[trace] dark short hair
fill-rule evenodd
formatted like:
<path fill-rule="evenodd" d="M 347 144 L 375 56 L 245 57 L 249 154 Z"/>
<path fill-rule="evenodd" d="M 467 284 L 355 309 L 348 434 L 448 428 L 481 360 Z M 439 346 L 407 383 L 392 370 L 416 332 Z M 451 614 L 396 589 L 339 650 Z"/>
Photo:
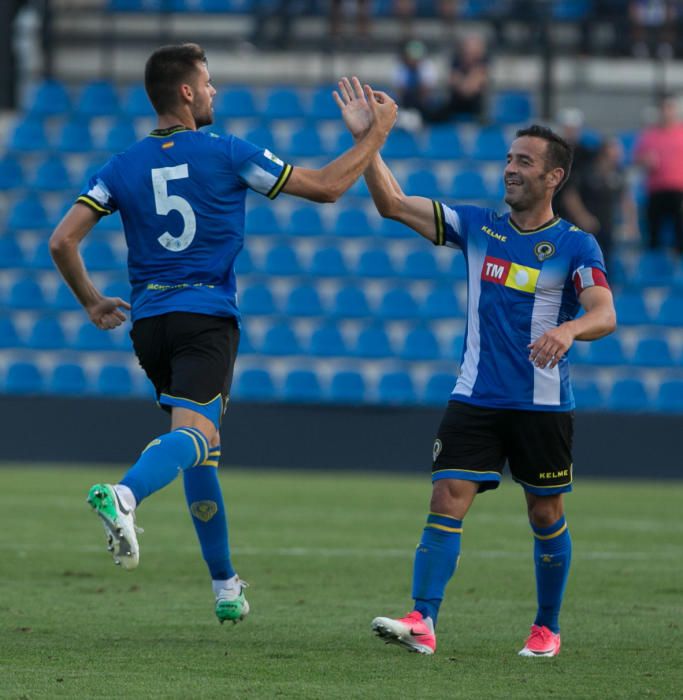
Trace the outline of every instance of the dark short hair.
<path fill-rule="evenodd" d="M 538 124 L 533 124 L 526 128 L 520 129 L 515 133 L 517 138 L 526 136 L 530 137 L 539 138 L 546 141 L 547 145 L 545 158 L 547 171 L 558 167 L 564 170 L 564 177 L 555 189 L 555 194 L 562 188 L 569 178 L 573 157 L 573 149 L 565 140 L 549 128 Z"/>
<path fill-rule="evenodd" d="M 163 114 L 173 109 L 178 103 L 178 87 L 182 84 L 190 81 L 197 68 L 198 63 L 206 64 L 207 60 L 204 50 L 197 44 L 191 43 L 163 46 L 154 51 L 147 61 L 145 68 L 145 88 L 149 98 L 157 114 Z"/>

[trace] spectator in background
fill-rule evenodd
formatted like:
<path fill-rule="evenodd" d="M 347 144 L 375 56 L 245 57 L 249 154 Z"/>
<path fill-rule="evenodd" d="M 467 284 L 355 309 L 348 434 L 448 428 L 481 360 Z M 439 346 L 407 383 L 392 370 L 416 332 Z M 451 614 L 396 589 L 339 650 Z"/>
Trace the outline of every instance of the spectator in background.
<path fill-rule="evenodd" d="M 637 210 L 633 196 L 629 188 L 623 163 L 623 147 L 617 138 L 608 138 L 600 145 L 591 166 L 585 169 L 577 185 L 580 197 L 589 215 L 595 218 L 597 226 L 594 232 L 605 258 L 606 268 L 610 272 L 610 264 L 616 231 L 620 222 L 623 227 L 623 238 L 635 239 L 638 229 Z"/>
<path fill-rule="evenodd" d="M 0 63 L 1 67 L 0 72 L 0 110 L 10 110 L 15 108 L 17 103 L 17 58 L 13 40 L 14 24 L 20 9 L 26 4 L 27 0 L 0 0 Z"/>
<path fill-rule="evenodd" d="M 356 26 L 356 30 L 351 36 L 362 41 L 368 41 L 370 30 L 371 0 L 355 0 L 355 2 L 348 2 L 348 0 L 330 0 L 329 15 L 330 22 L 329 26 L 330 38 L 333 43 L 340 43 L 343 38 L 343 27 L 346 14 L 349 6 L 355 5 L 354 12 Z"/>
<path fill-rule="evenodd" d="M 404 44 L 399 55 L 394 71 L 393 83 L 397 101 L 402 112 L 411 118 L 419 115 L 417 126 L 421 124 L 422 120 L 429 121 L 433 110 L 433 94 L 436 81 L 436 69 L 432 62 L 426 55 L 426 48 L 423 42 L 413 39 Z M 403 123 L 399 121 L 399 126 L 409 129 L 413 128 L 414 121 L 406 122 L 406 117 L 402 116 Z"/>
<path fill-rule="evenodd" d="M 572 168 L 567 182 L 554 199 L 553 207 L 556 214 L 585 231 L 595 234 L 599 231 L 599 221 L 588 209 L 582 195 L 580 184 L 588 170 L 592 167 L 596 154 L 596 149 L 586 144 L 583 138 L 584 117 L 582 112 L 575 108 L 568 108 L 560 111 L 557 118 L 559 133 L 572 148 L 574 156 Z"/>
<path fill-rule="evenodd" d="M 649 233 L 649 247 L 655 249 L 661 244 L 661 233 L 664 222 L 668 217 L 674 220 L 675 242 L 676 251 L 680 254 L 683 250 L 683 161 L 683 123 L 679 121 L 677 100 L 671 95 L 665 95 L 660 101 L 660 116 L 659 123 L 645 129 L 640 136 L 635 148 L 635 162 L 646 170 L 647 205 L 647 218 Z"/>
<path fill-rule="evenodd" d="M 651 56 L 655 56 L 661 59 L 669 59 L 673 57 L 673 48 L 675 41 L 675 23 L 677 11 L 676 3 L 671 0 L 630 0 L 628 10 L 629 18 L 631 25 L 631 42 L 633 55 L 640 58 Z"/>
<path fill-rule="evenodd" d="M 450 117 L 459 117 L 465 115 L 479 119 L 483 117 L 489 77 L 489 64 L 485 39 L 479 34 L 468 34 L 463 38 L 459 47 L 453 56 L 451 63 L 448 83 L 449 91 L 448 108 Z"/>

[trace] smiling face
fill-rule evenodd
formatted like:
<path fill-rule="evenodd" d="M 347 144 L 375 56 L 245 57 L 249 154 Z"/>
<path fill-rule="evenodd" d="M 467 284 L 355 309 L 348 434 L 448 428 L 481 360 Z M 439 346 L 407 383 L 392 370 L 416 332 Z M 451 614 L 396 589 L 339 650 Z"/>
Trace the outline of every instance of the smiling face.
<path fill-rule="evenodd" d="M 506 166 L 504 170 L 505 196 L 505 201 L 513 211 L 527 211 L 552 198 L 554 192 L 564 177 L 564 172 L 562 168 L 556 168 L 548 169 L 547 156 L 548 143 L 544 139 L 527 136 L 523 136 L 514 140 L 508 153 Z"/>
<path fill-rule="evenodd" d="M 213 109 L 212 102 L 215 95 L 216 91 L 212 84 L 207 66 L 203 63 L 198 63 L 196 75 L 190 86 L 191 88 L 191 95 L 190 108 L 197 128 L 208 125 L 213 124 Z"/>

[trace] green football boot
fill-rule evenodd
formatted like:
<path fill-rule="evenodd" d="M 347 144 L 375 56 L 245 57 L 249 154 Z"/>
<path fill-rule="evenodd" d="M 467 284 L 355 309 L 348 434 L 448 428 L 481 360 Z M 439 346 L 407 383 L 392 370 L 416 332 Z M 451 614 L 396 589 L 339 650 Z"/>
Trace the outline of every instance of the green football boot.
<path fill-rule="evenodd" d="M 231 621 L 235 624 L 245 618 L 248 614 L 250 610 L 249 604 L 244 594 L 244 589 L 249 585 L 235 576 L 233 585 L 228 588 L 221 589 L 216 596 L 215 611 L 216 616 L 221 624 L 227 621 Z"/>

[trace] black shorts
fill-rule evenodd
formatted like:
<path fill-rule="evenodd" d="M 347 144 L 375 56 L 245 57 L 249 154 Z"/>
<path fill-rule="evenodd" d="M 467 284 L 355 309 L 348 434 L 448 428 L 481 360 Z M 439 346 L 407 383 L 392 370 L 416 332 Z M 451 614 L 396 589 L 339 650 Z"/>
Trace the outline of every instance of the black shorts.
<path fill-rule="evenodd" d="M 539 495 L 552 495 L 572 490 L 572 468 L 573 412 L 533 411 L 485 408 L 454 401 L 449 403 L 439 428 L 433 451 L 432 480 L 451 478 L 480 482 L 479 491 L 496 488 L 500 482 L 503 469 L 507 460 L 513 479 L 522 485 L 526 491 Z"/>
<path fill-rule="evenodd" d="M 197 411 L 214 422 L 218 429 L 229 398 L 240 334 L 236 319 L 232 317 L 222 317 L 186 312 L 174 312 L 141 319 L 134 323 L 130 334 L 139 363 L 155 387 L 158 401 L 162 408 L 170 412 L 173 405 Z"/>

